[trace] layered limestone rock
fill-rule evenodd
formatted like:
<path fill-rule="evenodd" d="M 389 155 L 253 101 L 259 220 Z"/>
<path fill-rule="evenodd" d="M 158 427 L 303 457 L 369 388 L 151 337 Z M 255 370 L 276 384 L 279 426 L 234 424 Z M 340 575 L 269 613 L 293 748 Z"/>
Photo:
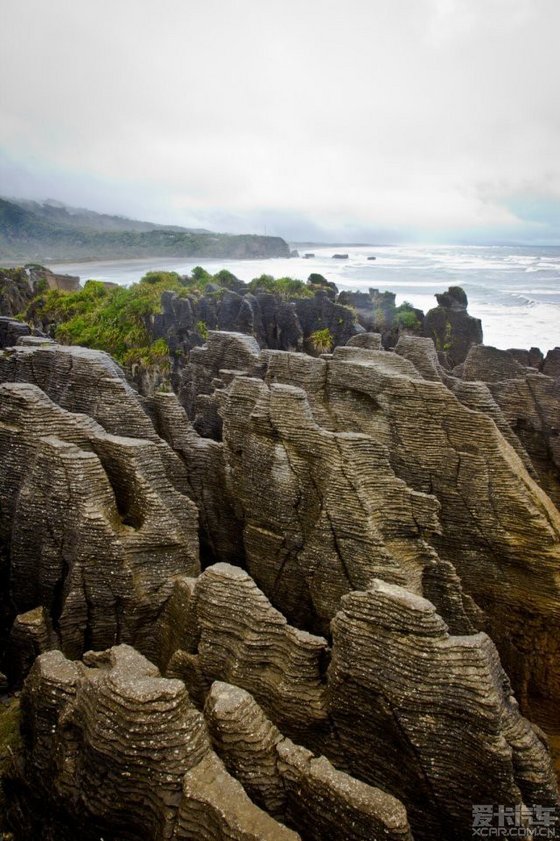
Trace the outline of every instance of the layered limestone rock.
<path fill-rule="evenodd" d="M 304 734 L 308 740 L 317 739 L 327 726 L 324 678 L 328 648 L 326 640 L 289 625 L 284 616 L 273 607 L 248 574 L 236 566 L 220 563 L 206 569 L 197 580 L 190 596 L 185 593 L 186 582 L 168 608 L 178 613 L 173 603 L 182 597 L 185 608 L 182 613 L 186 627 L 176 642 L 187 654 L 196 655 L 196 667 L 207 687 L 214 680 L 221 680 L 247 689 L 281 728 L 291 735 Z M 176 675 L 181 674 L 181 657 L 175 654 L 167 667 Z M 193 657 L 187 659 L 184 677 L 188 685 L 192 677 Z"/>
<path fill-rule="evenodd" d="M 60 652 L 50 652 L 38 658 L 27 681 L 22 698 L 25 767 L 14 783 L 15 794 L 11 808 L 12 824 L 21 836 L 50 841 L 80 837 L 90 841 L 101 837 L 131 841 L 185 841 L 196 837 L 229 841 L 296 841 L 298 836 L 258 809 L 249 799 L 238 782 L 230 776 L 212 750 L 202 715 L 193 706 L 182 682 L 160 678 L 157 668 L 128 646 L 120 646 L 100 654 L 88 654 L 85 666 L 67 661 Z"/>
<path fill-rule="evenodd" d="M 559 577 L 560 527 L 557 511 L 531 478 L 526 454 L 487 387 L 463 387 L 460 401 L 441 380 L 436 357 L 423 353 L 422 375 L 409 359 L 389 353 L 349 347 L 336 349 L 333 357 L 320 359 L 271 351 L 262 354 L 267 366 L 265 381 L 239 376 L 220 394 L 225 464 L 230 498 L 242 527 L 247 568 L 268 597 L 294 624 L 325 634 L 343 593 L 366 587 L 375 575 L 431 599 L 454 632 L 472 631 L 473 627 L 487 627 L 498 646 L 523 702 L 529 694 L 558 697 Z"/>
<path fill-rule="evenodd" d="M 527 453 L 505 416 L 486 383 L 476 380 L 468 380 L 460 379 L 450 374 L 441 366 L 439 356 L 431 339 L 411 336 L 402 336 L 395 348 L 395 352 L 411 361 L 424 379 L 444 383 L 467 408 L 484 413 L 490 416 L 503 436 L 516 452 L 533 478 L 537 479 L 537 474 Z M 487 349 L 482 346 L 474 346 L 472 353 Z"/>
<path fill-rule="evenodd" d="M 201 435 L 219 440 L 221 436 L 221 420 L 217 413 L 218 405 L 214 396 L 214 392 L 230 382 L 235 374 L 246 374 L 250 376 L 258 369 L 260 361 L 260 352 L 258 344 L 254 338 L 240 333 L 223 333 L 211 331 L 207 343 L 202 347 L 193 349 L 190 354 L 189 365 L 184 369 L 178 389 L 179 398 L 195 428 Z"/>
<path fill-rule="evenodd" d="M 159 433 L 181 460 L 184 466 L 188 496 L 196 502 L 199 512 L 201 558 L 206 565 L 217 560 L 244 565 L 244 555 L 241 525 L 235 514 L 235 500 L 231 499 L 227 491 L 226 476 L 226 466 L 223 453 L 223 444 L 210 438 L 201 437 L 196 433 L 176 395 L 169 392 L 160 392 L 154 396 L 152 404 L 155 425 Z"/>
<path fill-rule="evenodd" d="M 541 485 L 560 509 L 560 380 L 548 375 L 539 373 L 531 367 L 524 367 L 508 352 L 485 346 L 472 347 L 464 363 L 463 376 L 466 381 L 479 380 L 486 382 L 489 390 L 507 422 L 529 456 Z"/>
<path fill-rule="evenodd" d="M 174 576 L 199 572 L 197 507 L 168 482 L 161 447 L 149 440 L 110 435 L 88 416 L 68 412 L 53 403 L 37 386 L 24 383 L 6 383 L 0 387 L 0 451 L 4 468 L 0 476 L 0 537 L 9 561 L 11 603 L 17 614 L 43 607 L 64 653 L 77 658 L 88 648 L 102 649 L 118 641 L 131 642 L 151 657 L 158 658 L 150 630 L 169 594 Z M 11 636 L 14 644 L 21 638 L 21 628 Z M 23 658 L 17 645 L 11 660 Z"/>
<path fill-rule="evenodd" d="M 332 359 L 324 361 L 327 368 L 325 403 L 335 428 L 354 429 L 387 446 L 394 472 L 417 492 L 434 495 L 440 505 L 439 518 L 441 529 L 429 532 L 429 539 L 442 561 L 457 570 L 464 591 L 485 611 L 484 622 L 499 647 L 507 669 L 523 699 L 529 691 L 555 697 L 560 689 L 558 678 L 560 523 L 557 510 L 528 474 L 526 468 L 487 415 L 464 407 L 444 384 L 423 379 L 411 362 L 394 354 L 351 348 L 337 348 Z M 277 379 L 299 384 L 296 366 L 269 366 Z M 425 592 L 447 620 L 448 616 L 431 594 Z"/>
<path fill-rule="evenodd" d="M 336 348 L 332 358 L 313 359 L 304 355 L 264 351 L 265 381 L 250 376 L 237 377 L 213 393 L 223 420 L 224 475 L 232 508 L 241 527 L 247 569 L 267 596 L 294 624 L 325 635 L 343 593 L 364 588 L 377 576 L 431 599 L 454 633 L 486 627 L 496 642 L 523 702 L 529 694 L 558 697 L 558 677 L 560 524 L 557 511 L 531 478 L 531 463 L 488 384 L 453 379 L 443 372 L 428 340 L 402 341 L 399 355 L 354 347 Z"/>
<path fill-rule="evenodd" d="M 311 752 L 287 739 L 267 718 L 249 693 L 225 683 L 214 682 L 205 705 L 205 715 L 214 746 L 230 772 L 239 780 L 254 802 L 299 832 L 305 841 L 359 841 L 374 841 L 381 839 L 404 841 L 411 838 L 405 808 L 396 798 L 336 770 L 325 757 L 315 758 Z"/>
<path fill-rule="evenodd" d="M 560 347 L 556 347 L 547 352 L 542 368 L 544 374 L 558 380 L 560 379 Z"/>
<path fill-rule="evenodd" d="M 97 421 L 106 431 L 114 434 L 157 441 L 157 437 L 152 424 L 138 397 L 128 384 L 120 367 L 104 352 L 75 346 L 67 347 L 52 343 L 38 346 L 20 346 L 6 350 L 0 356 L 0 382 L 26 382 L 37 386 L 53 401 L 66 410 L 85 414 Z"/>
<path fill-rule="evenodd" d="M 388 790 L 406 804 L 415 839 L 470 839 L 472 835 L 472 803 L 543 804 L 554 807 L 559 798 L 549 755 L 530 723 L 521 716 L 493 645 L 485 633 L 453 637 L 431 603 L 401 587 L 377 581 L 367 590 L 345 596 L 342 609 L 333 620 L 333 657 L 329 672 L 329 709 L 349 771 L 364 780 Z"/>
<path fill-rule="evenodd" d="M 425 538 L 440 529 L 437 501 L 430 495 L 413 491 L 394 475 L 386 447 L 373 437 L 355 432 L 333 432 L 317 423 L 309 406 L 313 403 L 317 416 L 331 426 L 335 418 L 328 419 L 330 407 L 321 405 L 319 390 L 331 360 L 317 360 L 269 351 L 268 384 L 251 378 L 236 378 L 229 388 L 222 408 L 228 485 L 243 524 L 243 538 L 248 571 L 270 599 L 294 624 L 325 634 L 343 593 L 366 587 L 376 575 L 410 587 L 415 593 L 427 588 L 451 622 L 464 629 L 471 626 L 463 608 L 461 589 L 451 566 L 442 563 Z M 281 384 L 274 379 L 294 379 L 304 387 L 311 383 L 309 401 L 303 389 Z"/>
<path fill-rule="evenodd" d="M 0 356 L 0 556 L 2 637 L 9 641 L 11 674 L 22 675 L 36 659 L 22 696 L 25 745 L 20 771 L 9 780 L 10 823 L 19 841 L 31 837 L 46 841 L 171 839 L 410 839 L 406 812 L 416 841 L 459 841 L 472 837 L 472 804 L 554 805 L 557 795 L 543 736 L 520 715 L 509 680 L 526 712 L 537 711 L 554 734 L 560 691 L 560 514 L 534 478 L 544 482 L 532 440 L 554 440 L 557 381 L 511 355 L 474 348 L 459 372 L 446 370 L 430 339 L 401 335 L 396 354 L 380 350 L 379 337 L 365 334 L 321 358 L 260 348 L 248 335 L 212 333 L 206 346 L 195 352 L 183 395 L 194 424 L 174 393 L 140 399 L 108 356 L 95 351 L 38 344 L 32 337 Z M 85 656 L 85 665 L 67 660 L 123 641 L 132 644 L 164 673 L 127 646 Z M 199 574 L 198 528 L 204 565 L 213 564 Z M 204 709 L 216 753 L 205 730 Z"/>

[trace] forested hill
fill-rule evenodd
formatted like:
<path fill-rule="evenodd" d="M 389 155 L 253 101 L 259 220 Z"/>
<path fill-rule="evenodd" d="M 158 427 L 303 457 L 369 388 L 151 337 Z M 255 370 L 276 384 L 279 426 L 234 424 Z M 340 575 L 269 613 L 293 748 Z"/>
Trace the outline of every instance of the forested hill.
<path fill-rule="evenodd" d="M 214 233 L 206 230 L 162 226 L 80 209 L 68 208 L 56 202 L 38 203 L 0 199 L 0 259 L 4 261 L 47 261 L 132 258 L 146 256 L 251 258 L 289 256 L 288 244 L 281 238 L 252 235 L 234 235 Z"/>

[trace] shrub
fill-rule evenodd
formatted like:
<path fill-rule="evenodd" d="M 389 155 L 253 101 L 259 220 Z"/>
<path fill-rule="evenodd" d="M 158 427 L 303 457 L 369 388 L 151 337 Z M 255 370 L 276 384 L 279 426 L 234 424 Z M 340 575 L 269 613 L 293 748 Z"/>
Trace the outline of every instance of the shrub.
<path fill-rule="evenodd" d="M 313 332 L 310 336 L 310 340 L 313 347 L 318 353 L 328 353 L 333 349 L 334 341 L 332 334 L 328 328 L 324 328 Z"/>
<path fill-rule="evenodd" d="M 107 351 L 120 363 L 126 365 L 141 361 L 151 364 L 162 364 L 169 351 L 164 340 L 152 341 L 148 328 L 151 317 L 161 311 L 161 294 L 167 290 L 177 291 L 181 288 L 177 273 L 154 273 L 144 277 L 142 281 L 129 287 L 107 288 L 104 284 L 94 281 L 88 281 L 82 290 L 75 292 L 50 291 L 40 298 L 34 299 L 31 306 L 33 317 L 57 324 L 54 336 L 61 343 L 81 345 Z"/>
<path fill-rule="evenodd" d="M 209 333 L 208 328 L 206 324 L 203 320 L 199 320 L 195 326 L 197 331 L 202 339 L 205 341 L 208 339 Z"/>
<path fill-rule="evenodd" d="M 269 275 L 264 274 L 257 278 L 253 279 L 249 284 L 249 289 L 253 292 L 259 289 L 265 290 L 277 295 L 284 300 L 290 300 L 296 298 L 300 298 L 313 297 L 314 291 L 302 281 L 300 280 L 287 277 L 276 279 Z"/>
<path fill-rule="evenodd" d="M 154 284 L 163 282 L 168 283 L 180 282 L 180 277 L 177 272 L 158 271 L 149 271 L 141 278 L 140 282 Z"/>
<path fill-rule="evenodd" d="M 414 330 L 420 328 L 420 322 L 414 310 L 413 305 L 406 301 L 396 309 L 393 323 L 397 326 L 401 326 L 408 329 Z"/>
<path fill-rule="evenodd" d="M 217 273 L 213 276 L 213 281 L 223 287 L 227 289 L 234 289 L 239 283 L 239 279 L 232 273 L 226 269 L 222 269 Z"/>

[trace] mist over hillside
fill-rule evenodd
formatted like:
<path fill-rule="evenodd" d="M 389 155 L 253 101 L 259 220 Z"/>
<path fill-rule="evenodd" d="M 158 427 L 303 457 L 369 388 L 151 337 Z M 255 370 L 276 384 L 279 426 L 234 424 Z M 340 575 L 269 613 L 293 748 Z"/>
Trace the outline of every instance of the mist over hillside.
<path fill-rule="evenodd" d="M 70 207 L 51 199 L 42 203 L 33 201 L 0 199 L 0 260 L 7 262 L 30 261 L 113 259 L 145 256 L 254 258 L 290 256 L 287 243 L 279 237 L 219 234 L 203 229 L 193 229 L 162 225 L 94 212 L 86 209 Z"/>

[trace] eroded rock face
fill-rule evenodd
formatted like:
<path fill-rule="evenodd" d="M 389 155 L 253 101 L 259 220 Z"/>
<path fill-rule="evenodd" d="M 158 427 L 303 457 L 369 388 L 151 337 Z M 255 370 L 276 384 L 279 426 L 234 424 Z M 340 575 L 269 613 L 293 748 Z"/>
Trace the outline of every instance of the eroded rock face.
<path fill-rule="evenodd" d="M 549 367 L 550 375 L 537 373 L 532 367 L 524 367 L 509 352 L 490 347 L 479 346 L 471 348 L 464 365 L 463 376 L 465 380 L 480 380 L 486 382 L 489 390 L 507 422 L 529 456 L 540 484 L 560 509 L 560 379 L 555 378 L 553 368 Z"/>
<path fill-rule="evenodd" d="M 421 592 L 425 579 L 430 579 L 430 591 L 438 590 L 443 610 L 448 601 L 453 604 L 454 620 L 466 628 L 469 623 L 462 606 L 460 587 L 451 569 L 442 565 L 424 536 L 439 529 L 438 504 L 434 497 L 412 491 L 394 475 L 386 448 L 371 437 L 355 432 L 332 432 L 317 424 L 303 389 L 274 382 L 269 385 L 253 379 L 239 378 L 233 382 L 223 408 L 225 456 L 231 493 L 234 489 L 244 526 L 243 535 L 248 570 L 271 600 L 296 624 L 325 634 L 343 594 L 366 585 L 377 574 Z M 269 369 L 270 379 L 291 376 L 283 364 L 291 365 L 289 355 L 271 355 Z M 318 359 L 317 368 L 330 364 Z"/>
<path fill-rule="evenodd" d="M 68 656 L 78 657 L 89 648 L 102 649 L 116 642 L 130 642 L 157 661 L 150 628 L 168 597 L 174 575 L 198 573 L 198 519 L 195 505 L 166 479 L 169 462 L 164 456 L 166 445 L 144 438 L 127 438 L 109 434 L 90 417 L 66 411 L 49 399 L 38 386 L 19 382 L 0 385 L 0 451 L 4 467 L 0 476 L 0 536 L 9 569 L 9 603 L 3 610 L 23 614 L 43 607 L 52 631 L 51 636 Z M 23 626 L 21 617 L 11 637 L 8 655 L 14 677 L 21 673 L 18 663 L 27 662 L 29 646 L 21 641 Z"/>
<path fill-rule="evenodd" d="M 432 339 L 437 350 L 445 353 L 452 367 L 458 365 L 464 361 L 471 346 L 482 343 L 483 337 L 481 321 L 469 315 L 467 311 L 468 302 L 467 295 L 461 287 L 450 287 L 447 292 L 435 295 L 439 306 L 427 312 L 424 322 L 424 335 Z"/>
<path fill-rule="evenodd" d="M 556 347 L 547 352 L 542 368 L 544 374 L 558 380 L 560 379 L 560 347 Z"/>
<path fill-rule="evenodd" d="M 284 616 L 272 606 L 247 573 L 237 567 L 217 563 L 205 571 L 197 580 L 192 601 L 195 635 L 191 635 L 187 646 L 197 657 L 200 669 L 208 686 L 214 680 L 220 680 L 246 688 L 282 728 L 291 735 L 305 733 L 310 740 L 316 731 L 324 731 L 327 722 L 324 679 L 328 648 L 326 640 L 289 625 Z"/>
<path fill-rule="evenodd" d="M 524 465 L 487 415 L 465 408 L 443 384 L 423 379 L 411 362 L 394 354 L 350 348 L 337 348 L 332 360 L 326 360 L 327 374 L 323 411 L 327 411 L 335 428 L 353 429 L 386 446 L 391 467 L 406 486 L 439 502 L 438 521 L 442 526 L 428 531 L 429 541 L 443 564 L 449 564 L 459 575 L 463 591 L 484 611 L 484 618 L 469 612 L 475 624 L 484 623 L 499 647 L 507 669 L 522 697 L 529 691 L 550 695 L 558 692 L 556 659 L 559 621 L 558 578 L 560 523 L 557 510 L 527 473 Z M 269 365 L 269 373 L 284 382 L 299 383 L 296 366 Z M 447 622 L 449 614 L 437 605 Z M 387 528 L 387 508 L 382 521 Z M 360 472 L 366 460 L 360 459 Z"/>
<path fill-rule="evenodd" d="M 23 692 L 25 744 L 22 771 L 9 782 L 10 820 L 19 841 L 34 836 L 44 841 L 172 839 L 407 839 L 421 841 L 470 839 L 473 803 L 553 805 L 557 794 L 544 737 L 521 716 L 511 686 L 527 714 L 544 703 L 557 712 L 560 693 L 560 513 L 536 481 L 545 484 L 519 418 L 543 435 L 535 417 L 548 405 L 548 436 L 553 439 L 556 381 L 513 357 L 474 349 L 460 371 L 447 371 L 429 339 L 402 335 L 395 354 L 381 350 L 374 336 L 320 357 L 260 349 L 247 335 L 214 333 L 195 356 L 188 378 L 194 426 L 173 393 L 143 400 L 128 386 L 119 368 L 103 353 L 29 343 L 0 355 L 0 454 L 6 467 L 0 478 L 0 569 L 9 597 L 1 604 L 5 640 L 9 630 L 13 672 L 24 673 L 36 659 Z M 88 648 L 107 649 L 116 642 L 131 643 L 159 668 L 126 645 L 70 663 Z M 199 526 L 203 565 L 198 564 Z"/>
<path fill-rule="evenodd" d="M 21 777 L 12 782 L 16 794 L 11 807 L 13 823 L 21 835 L 45 841 L 81 836 L 88 841 L 102 837 L 132 841 L 203 838 L 237 841 L 296 841 L 299 836 L 282 826 L 252 804 L 239 783 L 229 775 L 211 747 L 203 717 L 193 706 L 182 682 L 161 678 L 156 667 L 127 645 L 99 654 L 88 654 L 85 666 L 67 661 L 59 651 L 39 656 L 27 681 L 22 698 L 23 728 L 26 742 L 25 765 Z"/>
<path fill-rule="evenodd" d="M 294 624 L 325 635 L 344 593 L 365 588 L 376 575 L 430 599 L 455 634 L 485 627 L 496 642 L 523 703 L 530 694 L 557 697 L 559 619 L 558 578 L 560 524 L 557 511 L 530 476 L 537 476 L 523 447 L 488 384 L 456 380 L 443 371 L 428 339 L 401 339 L 399 355 L 354 347 L 336 348 L 333 356 L 315 359 L 303 355 L 263 351 L 264 379 L 240 375 L 212 394 L 223 421 L 223 440 L 215 460 L 223 459 L 226 494 L 242 531 L 243 553 L 247 569 L 269 598 Z M 184 441 L 184 458 L 192 445 Z"/>
<path fill-rule="evenodd" d="M 208 695 L 205 713 L 214 746 L 230 771 L 242 784 L 253 800 L 268 812 L 297 830 L 305 841 L 321 841 L 327 838 L 333 841 L 368 841 L 379 838 L 403 841 L 411 838 L 405 809 L 397 799 L 338 770 L 324 757 L 316 758 L 311 752 L 287 739 L 267 718 L 248 692 L 226 683 L 215 682 Z"/>
<path fill-rule="evenodd" d="M 483 633 L 464 636 L 452 636 L 430 602 L 400 587 L 378 581 L 365 591 L 352 593 L 343 599 L 343 606 L 333 622 L 333 658 L 329 673 L 329 709 L 351 771 L 373 785 L 380 784 L 406 803 L 415 837 L 466 839 L 472 838 L 472 803 L 557 803 L 557 792 L 550 757 L 530 723 L 521 717 L 491 640 Z"/>

